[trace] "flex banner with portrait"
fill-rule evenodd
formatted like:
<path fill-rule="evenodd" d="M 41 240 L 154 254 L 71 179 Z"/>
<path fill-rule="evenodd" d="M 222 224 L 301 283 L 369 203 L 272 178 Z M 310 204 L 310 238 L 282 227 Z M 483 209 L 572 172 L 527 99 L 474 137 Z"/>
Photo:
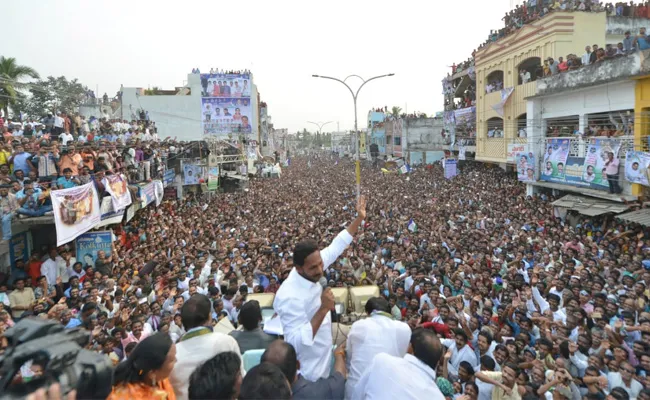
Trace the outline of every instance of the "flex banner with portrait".
<path fill-rule="evenodd" d="M 566 164 L 569 154 L 569 147 L 570 143 L 569 139 L 553 139 L 548 142 L 542 161 L 541 167 L 540 180 L 554 182 L 565 183 Z"/>
<path fill-rule="evenodd" d="M 99 223 L 101 218 L 100 206 L 98 195 L 93 182 L 73 188 L 51 191 L 51 198 L 54 214 L 55 224 L 57 236 L 57 246 L 61 246 L 73 240 Z"/>
<path fill-rule="evenodd" d="M 202 127 L 205 135 L 226 136 L 230 134 L 235 135 L 252 133 L 252 110 L 251 99 L 252 81 L 250 73 L 242 74 L 201 74 L 202 100 Z"/>
<path fill-rule="evenodd" d="M 95 232 L 87 232 L 79 236 L 75 241 L 76 255 L 76 259 L 86 265 L 91 265 L 94 269 L 99 251 L 103 251 L 107 257 L 111 256 L 113 237 L 112 231 L 97 231 Z"/>
<path fill-rule="evenodd" d="M 634 151 L 626 151 L 625 170 L 625 177 L 628 182 L 640 184 L 646 186 L 650 186 L 648 176 L 650 164 L 650 153 Z"/>
<path fill-rule="evenodd" d="M 183 185 L 193 185 L 203 183 L 205 182 L 204 170 L 202 166 L 191 164 L 184 164 L 183 167 Z"/>
<path fill-rule="evenodd" d="M 522 182 L 535 182 L 535 159 L 534 155 L 530 152 L 519 152 L 514 156 L 517 161 L 517 172 L 518 180 Z"/>
<path fill-rule="evenodd" d="M 106 176 L 107 181 L 106 190 L 111 196 L 112 201 L 114 210 L 122 210 L 131 205 L 132 201 L 130 193 L 128 189 L 128 185 L 126 181 L 121 175 L 116 174 L 114 175 Z"/>

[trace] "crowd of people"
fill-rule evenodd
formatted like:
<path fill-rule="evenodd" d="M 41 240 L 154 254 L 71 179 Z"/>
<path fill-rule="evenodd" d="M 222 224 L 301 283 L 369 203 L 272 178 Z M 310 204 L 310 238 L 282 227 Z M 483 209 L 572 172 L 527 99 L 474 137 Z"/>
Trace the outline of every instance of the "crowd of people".
<path fill-rule="evenodd" d="M 362 166 L 364 200 L 355 200 L 353 162 L 330 155 L 317 155 L 308 160 L 295 157 L 280 179 L 252 179 L 248 190 L 205 198 L 192 195 L 141 210 L 129 224 L 113 227 L 116 240 L 111 250 L 100 254 L 92 266 L 75 259 L 71 245 L 32 250 L 29 262 L 20 266 L 26 273 L 0 284 L 0 333 L 29 315 L 58 321 L 67 328 L 82 327 L 91 332 L 90 349 L 107 355 L 116 365 L 111 399 L 186 398 L 384 398 L 485 399 L 582 398 L 649 399 L 650 369 L 650 319 L 647 286 L 650 282 L 650 229 L 607 217 L 585 217 L 552 209 L 552 195 L 525 196 L 525 187 L 505 171 L 474 162 L 463 165 L 458 176 L 447 181 L 439 164 L 412 169 L 408 176 L 382 173 L 366 165 Z M 328 321 L 334 298 L 316 282 L 323 275 L 329 287 L 377 285 L 381 295 L 366 302 L 367 319 L 353 323 L 345 342 L 332 351 L 332 333 Z M 246 300 L 251 293 L 276 293 L 275 308 L 284 326 L 284 341 L 262 332 L 260 303 Z M 241 355 L 252 348 L 265 350 L 261 364 L 245 372 Z M 219 320 L 239 328 L 228 335 L 212 331 Z M 21 368 L 24 380 L 43 372 L 40 365 Z M 296 295 L 306 290 L 313 301 L 300 302 Z"/>
<path fill-rule="evenodd" d="M 577 119 L 552 120 L 548 122 L 546 137 L 572 137 L 576 138 L 595 137 L 619 137 L 628 136 L 632 137 L 634 134 L 634 121 L 635 117 L 632 110 L 627 111 L 611 112 L 604 114 L 589 115 L 588 124 L 585 130 L 581 132 Z"/>

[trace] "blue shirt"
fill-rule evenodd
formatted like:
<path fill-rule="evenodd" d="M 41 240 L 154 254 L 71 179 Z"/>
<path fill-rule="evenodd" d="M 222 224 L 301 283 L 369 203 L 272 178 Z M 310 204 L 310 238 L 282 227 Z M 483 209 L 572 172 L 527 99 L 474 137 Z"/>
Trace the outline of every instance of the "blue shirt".
<path fill-rule="evenodd" d="M 24 190 L 24 189 L 19 190 L 21 191 L 16 192 L 15 196 L 16 198 L 17 199 L 21 199 L 25 197 L 26 197 Z M 43 191 L 39 188 L 41 187 L 34 187 L 34 195 L 40 195 L 42 192 Z"/>
<path fill-rule="evenodd" d="M 32 157 L 30 153 L 22 152 L 24 153 L 14 155 L 13 161 L 14 167 L 14 172 L 18 170 L 21 170 L 27 175 L 30 170 L 29 163 L 28 165 L 28 160 Z"/>
<path fill-rule="evenodd" d="M 639 50 L 645 50 L 650 49 L 650 43 L 647 38 L 640 37 L 637 39 L 637 43 Z"/>
<path fill-rule="evenodd" d="M 80 320 L 75 318 L 76 319 L 71 319 L 65 327 L 67 329 L 71 329 L 82 325 L 82 324 Z"/>
<path fill-rule="evenodd" d="M 71 188 L 77 186 L 77 185 L 72 179 L 72 178 L 69 180 L 64 177 L 59 177 L 56 182 L 57 184 L 57 186 L 67 189 L 67 188 Z"/>

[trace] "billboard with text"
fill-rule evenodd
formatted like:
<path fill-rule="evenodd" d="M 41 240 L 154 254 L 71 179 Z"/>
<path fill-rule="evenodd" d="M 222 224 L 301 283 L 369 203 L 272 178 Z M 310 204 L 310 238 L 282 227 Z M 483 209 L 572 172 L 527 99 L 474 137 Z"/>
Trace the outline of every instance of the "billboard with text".
<path fill-rule="evenodd" d="M 204 134 L 221 136 L 247 134 L 252 133 L 252 114 L 251 99 L 252 83 L 250 73 L 242 74 L 201 74 L 202 118 L 202 123 Z"/>

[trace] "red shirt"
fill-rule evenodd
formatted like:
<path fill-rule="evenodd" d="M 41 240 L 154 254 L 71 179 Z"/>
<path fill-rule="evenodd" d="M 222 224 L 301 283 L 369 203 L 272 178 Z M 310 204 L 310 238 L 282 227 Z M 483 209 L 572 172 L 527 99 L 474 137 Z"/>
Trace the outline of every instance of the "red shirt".
<path fill-rule="evenodd" d="M 41 275 L 41 268 L 42 262 L 40 261 L 29 261 L 27 267 L 27 271 L 28 275 L 32 278 L 32 282 L 34 285 L 36 284 L 38 279 Z"/>

